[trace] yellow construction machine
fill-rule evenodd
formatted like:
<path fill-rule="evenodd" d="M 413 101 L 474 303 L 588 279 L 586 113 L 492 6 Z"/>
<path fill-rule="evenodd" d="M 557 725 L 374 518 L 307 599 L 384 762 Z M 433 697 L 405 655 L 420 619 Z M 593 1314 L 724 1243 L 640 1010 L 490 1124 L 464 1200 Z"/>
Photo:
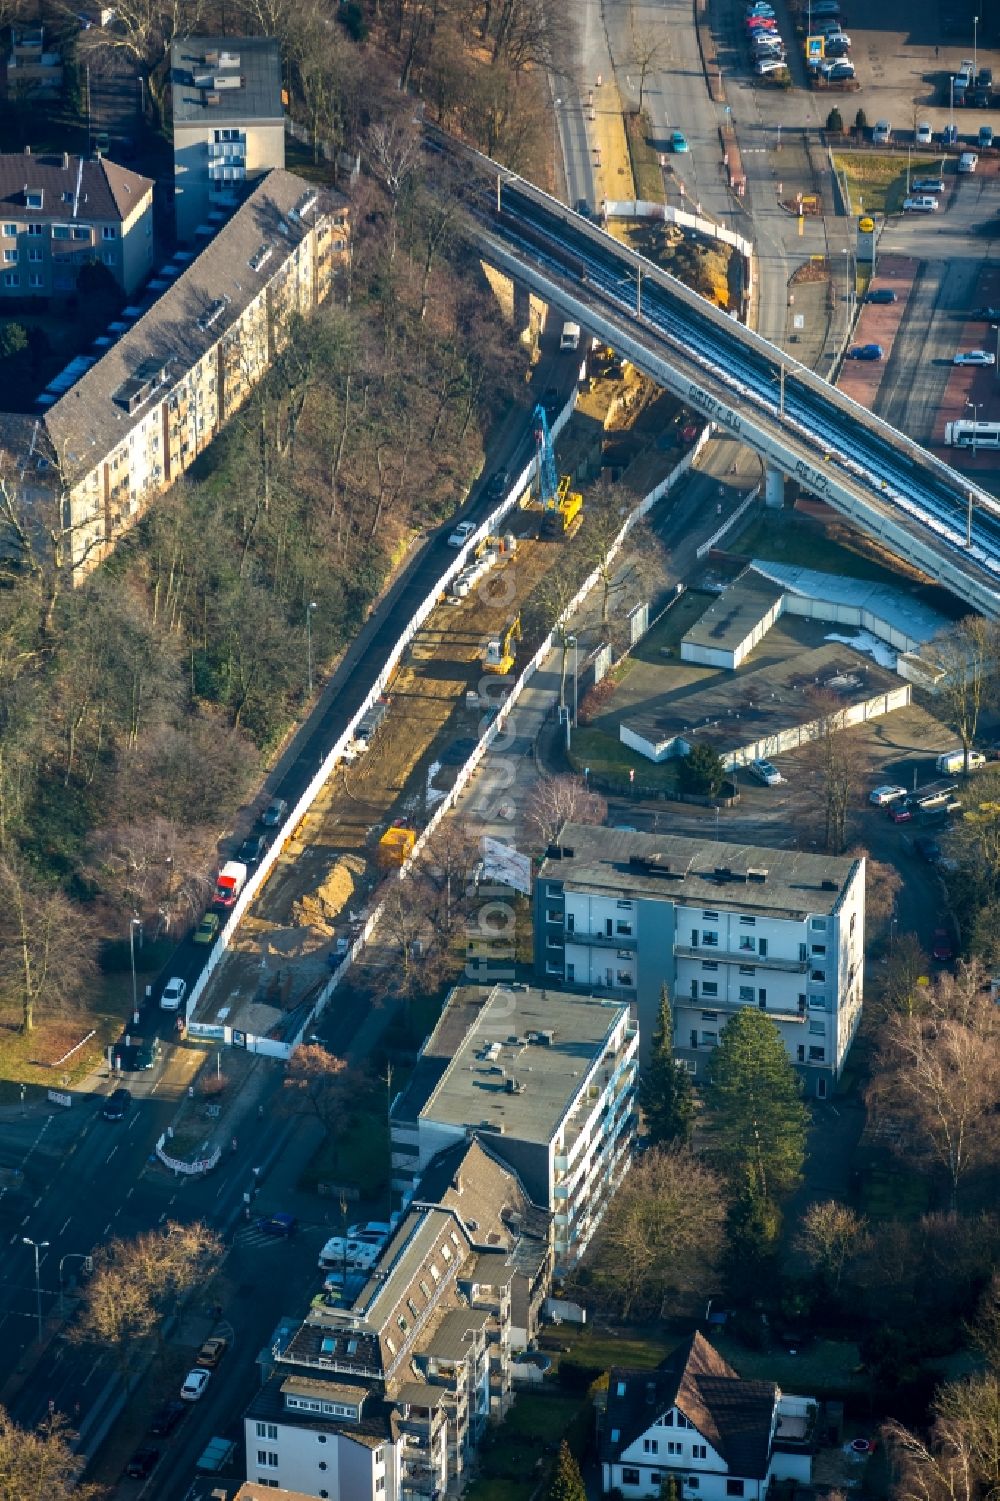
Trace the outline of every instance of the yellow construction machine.
<path fill-rule="evenodd" d="M 515 643 L 521 640 L 521 626 L 520 613 L 508 621 L 502 632 L 488 640 L 481 653 L 481 666 L 485 672 L 497 674 L 508 674 L 512 669 L 516 659 Z"/>

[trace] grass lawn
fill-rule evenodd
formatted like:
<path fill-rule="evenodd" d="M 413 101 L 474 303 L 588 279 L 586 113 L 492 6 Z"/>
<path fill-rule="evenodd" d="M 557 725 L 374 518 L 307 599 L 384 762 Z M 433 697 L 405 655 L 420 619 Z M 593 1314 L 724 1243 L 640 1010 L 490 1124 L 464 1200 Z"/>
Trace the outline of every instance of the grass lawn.
<path fill-rule="evenodd" d="M 105 1054 L 106 1047 L 121 1035 L 122 1017 L 83 1011 L 40 1021 L 29 1035 L 23 1035 L 7 1024 L 0 1026 L 0 1104 L 19 1100 L 21 1083 L 42 1088 L 72 1088 L 94 1068 Z M 76 1048 L 93 1029 L 94 1034 L 82 1047 Z M 78 1049 L 64 1062 L 59 1062 L 73 1049 Z"/>
<path fill-rule="evenodd" d="M 795 1356 L 781 1349 L 752 1350 L 735 1341 L 713 1332 L 712 1342 L 743 1378 L 774 1381 L 786 1391 L 816 1393 L 824 1390 L 850 1388 L 861 1390 L 868 1387 L 868 1379 L 865 1373 L 856 1371 L 860 1360 L 857 1345 L 848 1342 L 818 1341 Z"/>
<path fill-rule="evenodd" d="M 626 112 L 624 118 L 636 195 L 637 199 L 649 202 L 663 203 L 665 199 L 663 175 L 658 153 L 654 147 L 651 124 L 647 115 Z"/>
<path fill-rule="evenodd" d="M 885 1160 L 863 1167 L 860 1174 L 860 1187 L 861 1195 L 860 1212 L 875 1220 L 894 1220 L 914 1221 L 931 1208 L 929 1185 L 926 1179 L 897 1160 Z"/>
<path fill-rule="evenodd" d="M 564 1324 L 555 1330 L 547 1331 L 538 1344 L 558 1362 L 560 1352 L 568 1359 L 583 1365 L 608 1370 L 613 1365 L 650 1369 L 655 1368 L 675 1347 L 678 1341 L 675 1337 L 653 1333 L 646 1334 L 634 1329 L 614 1329 L 591 1326 L 572 1328 Z"/>
<path fill-rule="evenodd" d="M 906 195 L 907 161 L 898 155 L 845 151 L 834 153 L 833 160 L 839 179 L 849 198 L 849 213 L 854 214 L 862 211 L 892 213 L 901 211 L 903 199 Z M 910 159 L 910 177 L 939 176 L 943 170 L 942 157 L 929 155 Z"/>
<path fill-rule="evenodd" d="M 363 1200 L 368 1201 L 378 1197 L 385 1187 L 389 1166 L 389 1141 L 384 1099 L 378 1104 L 358 1111 L 347 1130 L 327 1139 L 309 1163 L 299 1182 L 299 1188 L 314 1191 L 319 1183 L 331 1183 L 358 1190 Z"/>
<path fill-rule="evenodd" d="M 846 530 L 842 540 L 835 540 L 813 521 L 796 515 L 769 513 L 753 518 L 744 530 L 731 537 L 727 547 L 734 553 L 874 581 L 899 587 L 899 578 L 873 558 L 849 545 Z"/>
<path fill-rule="evenodd" d="M 704 591 L 689 590 L 677 598 L 670 608 L 635 647 L 626 662 L 638 661 L 656 665 L 662 665 L 665 649 L 679 654 L 680 643 L 690 628 L 718 596 Z"/>
<path fill-rule="evenodd" d="M 621 743 L 616 736 L 596 728 L 580 728 L 573 732 L 571 749 L 568 758 L 575 769 L 581 771 L 589 766 L 594 784 L 619 793 L 626 793 L 630 790 L 629 769 L 635 769 L 636 775 L 634 787 L 635 794 L 677 789 L 677 760 L 671 760 L 657 765 Z"/>
<path fill-rule="evenodd" d="M 491 1428 L 479 1452 L 475 1478 L 464 1492 L 469 1501 L 526 1501 L 553 1463 L 560 1442 L 565 1436 L 576 1454 L 580 1455 L 592 1417 L 587 1394 L 569 1394 L 550 1389 L 520 1392 L 503 1423 Z"/>

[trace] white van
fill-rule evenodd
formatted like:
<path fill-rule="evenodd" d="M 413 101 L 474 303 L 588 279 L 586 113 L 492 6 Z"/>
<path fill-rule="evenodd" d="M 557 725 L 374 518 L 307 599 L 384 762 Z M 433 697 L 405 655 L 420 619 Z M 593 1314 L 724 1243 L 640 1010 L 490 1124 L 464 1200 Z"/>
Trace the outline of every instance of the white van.
<path fill-rule="evenodd" d="M 960 748 L 943 753 L 937 757 L 936 768 L 940 773 L 953 774 L 963 771 L 965 766 L 964 752 Z M 986 764 L 986 756 L 981 752 L 973 750 L 969 755 L 969 769 L 978 769 Z"/>
<path fill-rule="evenodd" d="M 576 351 L 579 347 L 581 332 L 580 325 L 571 321 L 566 321 L 563 325 L 560 343 L 560 351 Z"/>

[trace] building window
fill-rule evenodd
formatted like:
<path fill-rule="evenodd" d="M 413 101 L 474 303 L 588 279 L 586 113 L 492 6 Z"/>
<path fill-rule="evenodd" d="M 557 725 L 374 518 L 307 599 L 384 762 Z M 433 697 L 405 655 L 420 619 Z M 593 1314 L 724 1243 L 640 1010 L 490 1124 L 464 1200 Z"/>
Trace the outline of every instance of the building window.
<path fill-rule="evenodd" d="M 17 225 L 12 223 L 5 223 L 3 227 L 3 236 L 10 238 L 15 238 L 17 234 Z"/>
<path fill-rule="evenodd" d="M 681 1429 L 685 1429 L 691 1426 L 688 1420 L 682 1412 L 677 1411 L 676 1426 Z"/>
<path fill-rule="evenodd" d="M 695 1476 L 688 1476 L 687 1480 L 687 1484 L 690 1489 L 695 1490 L 699 1489 L 699 1477 Z"/>
<path fill-rule="evenodd" d="M 818 1099 L 826 1099 L 827 1095 L 827 1080 L 823 1077 L 819 1077 L 817 1081 L 816 1095 Z"/>
<path fill-rule="evenodd" d="M 325 1471 L 328 1467 L 326 1461 L 320 1461 L 318 1464 L 318 1469 L 321 1471 Z"/>
<path fill-rule="evenodd" d="M 26 190 L 26 203 L 27 207 L 40 210 L 43 208 L 43 190 Z"/>
<path fill-rule="evenodd" d="M 713 1047 L 717 1044 L 718 1036 L 717 1032 L 711 1031 L 701 1031 L 701 1046 L 706 1046 Z"/>
<path fill-rule="evenodd" d="M 717 912 L 702 910 L 702 919 L 705 921 L 719 921 Z"/>
<path fill-rule="evenodd" d="M 279 1457 L 277 1451 L 257 1450 L 257 1463 L 260 1468 L 278 1468 L 279 1462 Z"/>
<path fill-rule="evenodd" d="M 8 272 L 4 274 L 4 285 L 8 288 L 19 288 L 19 275 L 15 272 Z"/>
<path fill-rule="evenodd" d="M 277 1441 L 278 1433 L 277 1425 L 261 1422 L 256 1422 L 256 1437 Z"/>
<path fill-rule="evenodd" d="M 683 1445 L 680 1441 L 669 1440 L 666 1447 L 668 1455 L 681 1455 L 683 1452 Z"/>
<path fill-rule="evenodd" d="M 103 253 L 102 259 L 104 264 L 108 266 L 113 266 L 115 263 L 115 256 L 113 252 L 108 251 Z"/>
<path fill-rule="evenodd" d="M 706 998 L 716 998 L 718 995 L 718 982 L 714 981 L 703 981 L 702 986 L 702 995 Z"/>
<path fill-rule="evenodd" d="M 718 932 L 708 931 L 703 931 L 702 936 L 702 943 L 706 946 L 712 947 L 713 946 L 718 947 L 719 937 Z"/>
<path fill-rule="evenodd" d="M 812 971 L 810 978 L 812 982 L 819 983 L 825 983 L 826 977 L 825 970 L 816 969 Z"/>
<path fill-rule="evenodd" d="M 29 247 L 28 254 L 28 262 L 37 264 L 41 262 L 42 258 L 42 252 L 40 247 Z"/>
<path fill-rule="evenodd" d="M 668 1427 L 672 1427 L 674 1423 L 674 1417 L 673 1410 L 670 1410 L 661 1417 L 661 1426 Z M 619 1395 L 624 1395 L 623 1390 Z"/>
<path fill-rule="evenodd" d="M 29 276 L 29 285 L 31 289 L 40 290 L 44 287 L 44 279 L 42 275 L 36 273 Z"/>
<path fill-rule="evenodd" d="M 384 1449 L 381 1447 L 374 1451 L 373 1461 L 376 1467 L 384 1464 Z"/>
<path fill-rule="evenodd" d="M 102 227 L 102 239 L 106 241 L 111 241 L 116 239 L 118 235 L 117 227 L 106 225 Z"/>
<path fill-rule="evenodd" d="M 761 1008 L 766 1007 L 767 995 L 767 990 L 763 987 L 758 988 L 758 1003 Z"/>
<path fill-rule="evenodd" d="M 817 918 L 815 917 L 810 920 L 810 928 L 815 931 L 825 931 L 827 926 L 826 918 Z"/>
<path fill-rule="evenodd" d="M 616 931 L 618 935 L 627 936 L 631 936 L 632 932 L 632 923 L 627 921 L 619 920 L 616 923 Z"/>
<path fill-rule="evenodd" d="M 29 224 L 27 228 L 28 235 L 34 237 L 42 237 L 45 227 L 40 224 Z"/>
<path fill-rule="evenodd" d="M 617 972 L 616 985 L 619 987 L 631 987 L 634 983 L 631 971 L 619 970 Z"/>
<path fill-rule="evenodd" d="M 646 1454 L 658 1454 L 658 1440 L 645 1438 L 643 1441 L 643 1452 Z"/>
<path fill-rule="evenodd" d="M 625 1396 L 626 1392 L 626 1383 L 620 1380 L 617 1384 L 617 1396 L 620 1398 Z"/>
<path fill-rule="evenodd" d="M 729 1497 L 743 1497 L 744 1493 L 744 1481 L 737 1479 L 727 1479 L 726 1486 L 726 1495 Z"/>
<path fill-rule="evenodd" d="M 755 939 L 749 935 L 741 935 L 739 939 L 739 950 L 743 952 L 753 952 L 755 949 Z"/>
<path fill-rule="evenodd" d="M 701 1020 L 706 1021 L 717 1021 L 719 1014 L 715 1011 L 702 1011 L 701 1016 Z M 664 1421 L 665 1426 L 672 1426 L 673 1421 L 671 1413 Z"/>
<path fill-rule="evenodd" d="M 755 966 L 751 965 L 741 965 L 738 967 L 738 971 L 741 976 L 755 976 Z"/>
<path fill-rule="evenodd" d="M 752 1005 L 755 998 L 755 988 L 751 985 L 741 985 L 739 988 L 739 1001 L 743 1004 L 747 1004 Z"/>
<path fill-rule="evenodd" d="M 704 1460 L 707 1459 L 707 1445 L 696 1443 L 692 1445 L 692 1458 Z"/>
<path fill-rule="evenodd" d="M 719 965 L 717 961 L 701 961 L 701 967 L 702 971 L 717 972 L 719 968 Z"/>
<path fill-rule="evenodd" d="M 70 225 L 54 225 L 52 228 L 52 238 L 56 240 L 69 240 L 71 235 Z"/>
<path fill-rule="evenodd" d="M 821 1062 L 825 1061 L 825 1048 L 821 1046 L 809 1046 L 809 1060 L 813 1062 Z"/>
<path fill-rule="evenodd" d="M 376 1477 L 374 1489 L 376 1493 L 383 1492 L 385 1488 L 385 1475 L 381 1475 Z"/>
<path fill-rule="evenodd" d="M 747 916 L 741 915 L 739 920 L 741 925 L 748 926 L 755 926 L 756 919 L 752 916 Z"/>
<path fill-rule="evenodd" d="M 820 1021 L 814 1021 L 810 1020 L 809 1025 L 809 1031 L 811 1035 L 825 1036 L 826 1027 L 824 1022 Z"/>
<path fill-rule="evenodd" d="M 825 956 L 827 951 L 825 944 L 812 944 L 812 954 L 815 956 Z"/>
<path fill-rule="evenodd" d="M 651 1484 L 658 1486 L 661 1484 L 661 1474 L 657 1471 L 651 1471 L 649 1478 Z"/>
<path fill-rule="evenodd" d="M 8 264 L 17 262 L 17 249 L 5 249 L 3 252 L 3 261 Z"/>
<path fill-rule="evenodd" d="M 638 1485 L 640 1482 L 640 1472 L 638 1468 L 626 1467 L 622 1467 L 622 1485 Z"/>
<path fill-rule="evenodd" d="M 90 226 L 78 225 L 73 226 L 72 236 L 74 240 L 90 242 L 91 234 Z"/>

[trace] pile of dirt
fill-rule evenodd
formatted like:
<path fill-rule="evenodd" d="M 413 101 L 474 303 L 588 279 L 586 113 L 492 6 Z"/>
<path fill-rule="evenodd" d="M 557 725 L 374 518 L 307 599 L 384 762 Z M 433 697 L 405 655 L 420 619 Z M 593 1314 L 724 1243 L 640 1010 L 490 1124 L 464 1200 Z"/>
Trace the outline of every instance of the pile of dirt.
<path fill-rule="evenodd" d="M 357 856 L 343 855 L 333 865 L 322 883 L 311 893 L 307 893 L 292 904 L 292 920 L 298 926 L 304 926 L 331 935 L 335 921 L 349 903 L 355 891 L 355 878 L 361 876 L 366 869 L 364 860 Z"/>

